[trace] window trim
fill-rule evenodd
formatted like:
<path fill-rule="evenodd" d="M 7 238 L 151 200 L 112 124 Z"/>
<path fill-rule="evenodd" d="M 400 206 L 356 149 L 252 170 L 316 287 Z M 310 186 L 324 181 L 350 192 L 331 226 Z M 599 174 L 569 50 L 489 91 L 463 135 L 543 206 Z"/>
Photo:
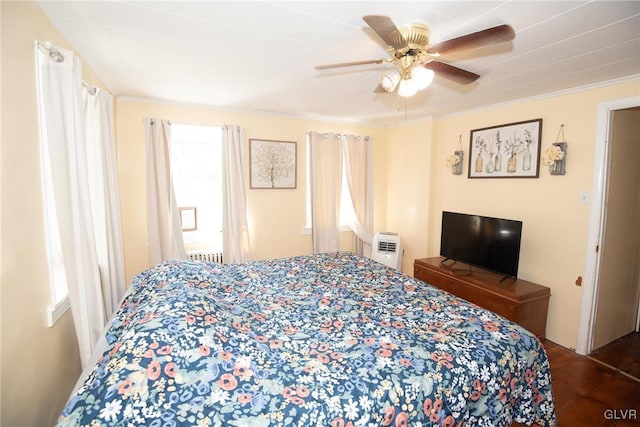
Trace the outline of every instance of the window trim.
<path fill-rule="evenodd" d="M 68 294 L 66 296 L 56 303 L 47 307 L 47 326 L 52 327 L 70 308 L 70 302 Z"/>

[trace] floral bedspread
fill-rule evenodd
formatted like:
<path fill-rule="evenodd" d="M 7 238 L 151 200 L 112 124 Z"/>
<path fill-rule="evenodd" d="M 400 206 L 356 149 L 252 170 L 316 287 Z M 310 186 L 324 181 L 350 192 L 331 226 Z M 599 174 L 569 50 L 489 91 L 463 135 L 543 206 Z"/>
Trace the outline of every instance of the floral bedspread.
<path fill-rule="evenodd" d="M 59 426 L 281 426 L 510 426 L 512 421 L 543 426 L 556 425 L 548 359 L 543 347 L 533 335 L 512 322 L 366 258 L 347 253 L 334 253 L 231 265 L 186 261 L 167 261 L 135 277 L 132 290 L 119 309 L 107 336 L 110 346 L 59 417 Z"/>

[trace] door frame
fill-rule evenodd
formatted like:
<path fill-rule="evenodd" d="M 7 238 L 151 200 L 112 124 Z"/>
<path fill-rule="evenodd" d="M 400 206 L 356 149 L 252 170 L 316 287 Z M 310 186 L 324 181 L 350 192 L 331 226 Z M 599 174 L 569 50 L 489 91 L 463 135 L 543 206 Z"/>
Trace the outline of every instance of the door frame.
<path fill-rule="evenodd" d="M 611 119 L 613 111 L 640 106 L 640 95 L 606 102 L 598 103 L 596 138 L 595 143 L 593 177 L 589 230 L 582 295 L 582 301 L 576 349 L 577 354 L 588 355 L 592 349 L 593 325 L 597 300 L 597 294 L 600 260 L 600 252 L 596 249 L 602 246 L 602 235 L 606 212 L 606 194 L 608 177 L 609 141 L 611 129 Z"/>

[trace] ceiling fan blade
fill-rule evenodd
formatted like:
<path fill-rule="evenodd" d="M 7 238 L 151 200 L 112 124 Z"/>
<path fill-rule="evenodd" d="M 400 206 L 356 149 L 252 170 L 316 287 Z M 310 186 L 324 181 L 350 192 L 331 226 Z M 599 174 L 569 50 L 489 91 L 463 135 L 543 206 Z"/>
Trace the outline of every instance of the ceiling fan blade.
<path fill-rule="evenodd" d="M 442 62 L 436 61 L 432 61 L 422 65 L 426 68 L 433 70 L 436 74 L 461 84 L 467 84 L 471 83 L 475 81 L 480 77 L 479 75 L 463 69 Z"/>
<path fill-rule="evenodd" d="M 314 66 L 318 70 L 323 70 L 328 69 L 345 67 L 361 65 L 374 64 L 382 64 L 388 61 L 385 59 L 376 59 L 372 60 L 367 60 L 350 62 L 342 63 L 330 64 Z"/>
<path fill-rule="evenodd" d="M 386 44 L 396 49 L 401 49 L 407 47 L 407 43 L 406 41 L 394 23 L 389 17 L 381 15 L 368 15 L 363 17 L 363 19 L 381 38 Z"/>
<path fill-rule="evenodd" d="M 505 24 L 501 25 L 447 40 L 433 45 L 426 51 L 430 54 L 444 54 L 454 50 L 478 47 L 488 44 L 504 41 L 509 41 L 515 39 L 515 31 L 510 25 Z"/>

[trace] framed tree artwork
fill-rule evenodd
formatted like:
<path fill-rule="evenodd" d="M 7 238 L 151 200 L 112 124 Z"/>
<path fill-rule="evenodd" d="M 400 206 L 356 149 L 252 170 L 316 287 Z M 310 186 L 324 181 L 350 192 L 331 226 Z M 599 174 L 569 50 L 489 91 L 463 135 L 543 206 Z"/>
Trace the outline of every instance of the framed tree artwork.
<path fill-rule="evenodd" d="M 470 134 L 469 178 L 537 178 L 539 174 L 539 166 L 541 143 L 542 119 L 531 120 L 472 130 Z"/>
<path fill-rule="evenodd" d="M 295 189 L 296 185 L 297 163 L 296 164 L 297 152 L 297 146 L 296 142 L 255 139 L 250 139 L 250 188 L 255 189 Z"/>

